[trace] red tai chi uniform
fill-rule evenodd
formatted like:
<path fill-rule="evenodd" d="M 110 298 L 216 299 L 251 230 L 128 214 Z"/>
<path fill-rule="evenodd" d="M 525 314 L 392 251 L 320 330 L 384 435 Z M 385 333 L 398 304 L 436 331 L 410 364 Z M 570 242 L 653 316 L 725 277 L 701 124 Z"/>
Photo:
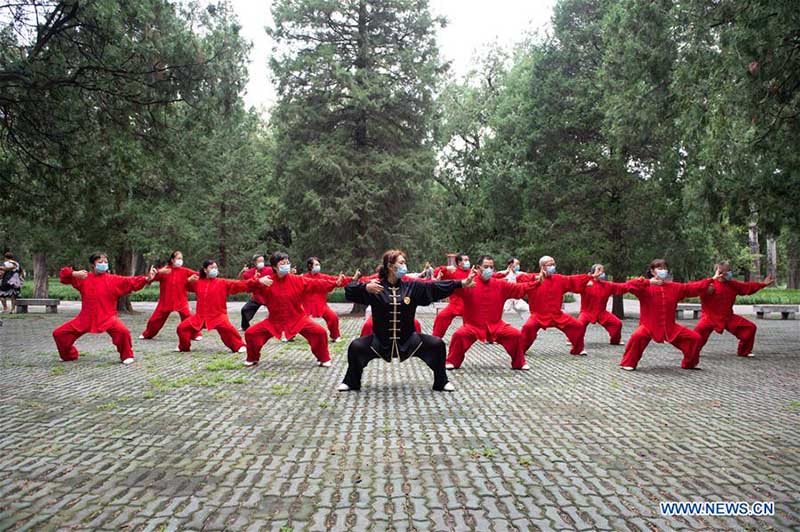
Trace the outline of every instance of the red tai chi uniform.
<path fill-rule="evenodd" d="M 521 299 L 529 290 L 533 291 L 539 283 L 511 283 L 495 278 L 485 280 L 476 276 L 474 288 L 460 289 L 463 302 L 463 325 L 456 330 L 451 338 L 448 356 L 446 362 L 458 368 L 462 365 L 466 352 L 477 339 L 483 342 L 493 341 L 502 345 L 511 357 L 512 369 L 519 369 L 527 363 L 520 345 L 521 332 L 502 320 L 503 309 L 507 299 Z"/>
<path fill-rule="evenodd" d="M 630 285 L 626 283 L 619 283 L 597 280 L 590 282 L 577 292 L 581 294 L 581 310 L 577 319 L 584 329 L 584 338 L 586 329 L 590 323 L 597 323 L 606 329 L 610 336 L 610 344 L 618 346 L 621 342 L 622 321 L 606 309 L 609 296 L 616 295 L 621 295 L 630 291 Z"/>
<path fill-rule="evenodd" d="M 342 282 L 337 284 L 338 276 L 333 276 L 321 273 L 306 272 L 301 276 L 311 279 L 322 279 L 335 282 L 332 287 L 312 287 L 305 292 L 303 306 L 309 316 L 317 318 L 322 317 L 326 323 L 332 340 L 338 339 L 341 335 L 339 327 L 339 320 L 338 316 L 330 307 L 327 303 L 327 294 L 335 288 L 344 286 L 353 281 L 353 277 L 343 277 Z"/>
<path fill-rule="evenodd" d="M 248 282 L 256 294 L 266 301 L 269 317 L 245 330 L 245 338 L 247 346 L 247 362 L 259 362 L 261 347 L 272 337 L 280 338 L 283 331 L 288 339 L 300 333 L 308 342 L 312 352 L 321 364 L 330 360 L 326 330 L 310 319 L 302 304 L 309 292 L 320 290 L 331 290 L 336 284 L 335 280 L 309 278 L 289 273 L 282 277 L 272 274 L 273 284 L 269 287 L 262 284 L 256 279 Z"/>
<path fill-rule="evenodd" d="M 528 291 L 528 299 L 531 315 L 521 330 L 521 345 L 523 353 L 527 352 L 536 339 L 539 329 L 546 329 L 554 326 L 565 334 L 572 346 L 570 353 L 578 356 L 584 349 L 584 327 L 578 320 L 562 311 L 563 296 L 567 292 L 579 292 L 593 277 L 587 274 L 569 275 L 553 274 L 542 278 L 539 284 Z M 536 279 L 536 274 L 524 274 L 517 276 L 517 282 L 529 282 Z"/>
<path fill-rule="evenodd" d="M 65 267 L 60 270 L 59 278 L 61 283 L 71 285 L 81 294 L 81 309 L 78 316 L 55 329 L 52 333 L 62 361 L 78 360 L 79 352 L 73 345 L 77 339 L 88 332 L 93 334 L 108 332 L 119 353 L 121 361 L 133 357 L 131 333 L 118 316 L 116 307 L 118 298 L 143 288 L 148 282 L 145 276 L 126 277 L 107 273 L 99 274 L 91 272 L 83 279 L 72 276 L 73 268 Z"/>
<path fill-rule="evenodd" d="M 184 320 L 177 326 L 177 332 L 179 339 L 178 349 L 182 352 L 188 352 L 191 348 L 191 339 L 196 337 L 204 328 L 210 330 L 216 329 L 224 345 L 234 352 L 236 352 L 245 345 L 239 333 L 231 323 L 228 317 L 227 306 L 227 299 L 229 295 L 245 292 L 249 290 L 248 282 L 227 279 L 206 277 L 187 284 L 188 290 L 196 293 L 197 302 L 195 314 Z"/>
<path fill-rule="evenodd" d="M 463 316 L 464 304 L 460 291 L 458 290 L 449 296 L 449 301 L 446 307 L 436 314 L 433 327 L 432 334 L 441 338 L 443 338 L 453 320 L 457 316 Z M 441 280 L 462 280 L 467 278 L 470 273 L 470 269 L 465 270 L 457 265 L 455 271 L 451 273 L 445 266 L 440 266 L 434 271 L 433 278 L 436 279 L 440 272 L 442 275 Z"/>
<path fill-rule="evenodd" d="M 157 273 L 153 281 L 159 281 L 159 297 L 157 305 L 147 324 L 142 336 L 146 339 L 155 338 L 172 312 L 178 312 L 182 321 L 191 316 L 188 299 L 187 281 L 189 277 L 199 273 L 188 268 L 169 266 L 170 272 L 165 274 Z"/>
<path fill-rule="evenodd" d="M 648 279 L 641 279 L 630 281 L 631 291 L 640 301 L 640 318 L 639 325 L 628 340 L 620 366 L 636 367 L 647 345 L 652 340 L 658 343 L 669 342 L 683 353 L 682 368 L 689 369 L 696 367 L 699 362 L 700 340 L 699 334 L 674 322 L 677 305 L 684 298 L 701 295 L 713 280 L 709 279 L 687 283 L 667 282 L 661 285 L 652 285 Z"/>
<path fill-rule="evenodd" d="M 742 282 L 734 280 L 726 281 L 715 280 L 712 285 L 715 291 L 711 294 L 705 291 L 701 294 L 702 315 L 694 330 L 701 337 L 700 350 L 704 347 L 712 331 L 721 334 L 725 329 L 733 334 L 739 341 L 737 353 L 740 356 L 747 356 L 752 352 L 757 328 L 755 324 L 748 320 L 733 313 L 733 308 L 737 295 L 747 295 L 755 293 L 768 285 L 758 282 Z"/>

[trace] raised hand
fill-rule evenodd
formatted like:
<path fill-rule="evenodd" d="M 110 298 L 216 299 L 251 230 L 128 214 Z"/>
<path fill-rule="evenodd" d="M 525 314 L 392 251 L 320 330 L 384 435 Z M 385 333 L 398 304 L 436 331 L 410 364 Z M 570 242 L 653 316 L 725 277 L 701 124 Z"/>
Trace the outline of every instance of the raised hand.
<path fill-rule="evenodd" d="M 476 268 L 472 268 L 467 278 L 462 281 L 462 287 L 465 288 L 471 288 L 475 286 L 475 275 L 477 274 L 477 270 Z"/>
<path fill-rule="evenodd" d="M 653 285 L 660 286 L 664 284 L 664 281 L 661 279 L 655 276 L 651 278 L 650 279 L 649 281 L 651 285 Z"/>
<path fill-rule="evenodd" d="M 77 271 L 73 271 L 72 276 L 78 278 L 82 279 L 86 279 L 88 276 L 88 272 L 85 270 L 79 270 Z"/>
<path fill-rule="evenodd" d="M 713 277 L 711 278 L 716 281 L 717 281 L 721 280 L 724 276 L 724 273 L 719 270 L 721 269 L 717 268 Z"/>
<path fill-rule="evenodd" d="M 199 277 L 198 274 L 194 274 L 187 278 L 188 283 L 189 282 L 194 282 L 198 281 Z"/>
<path fill-rule="evenodd" d="M 774 284 L 776 280 L 771 274 L 765 278 L 763 282 L 765 286 L 769 286 Z"/>
<path fill-rule="evenodd" d="M 259 277 L 258 282 L 265 286 L 269 287 L 273 284 L 273 280 L 270 276 L 266 275 L 260 278 Z"/>
<path fill-rule="evenodd" d="M 158 273 L 163 275 L 171 273 L 172 270 L 170 268 L 166 267 L 162 267 L 162 268 L 157 270 L 157 274 Z"/>
<path fill-rule="evenodd" d="M 156 266 L 151 266 L 149 271 L 146 277 L 148 282 L 153 280 L 153 279 L 159 271 L 154 267 Z"/>
<path fill-rule="evenodd" d="M 240 273 L 244 273 L 245 272 L 249 269 L 248 264 L 244 264 L 242 270 L 241 268 Z"/>
<path fill-rule="evenodd" d="M 353 277 L 353 279 L 358 280 L 362 275 L 362 274 L 359 268 L 354 272 Z"/>
<path fill-rule="evenodd" d="M 437 281 L 442 279 L 443 275 L 443 271 L 440 270 L 436 276 L 436 279 Z"/>
<path fill-rule="evenodd" d="M 336 285 L 339 286 L 341 285 L 344 278 L 344 276 L 343 272 L 340 271 L 337 279 Z"/>
<path fill-rule="evenodd" d="M 603 267 L 600 267 L 596 269 L 594 273 L 590 274 L 595 280 L 599 278 L 604 272 L 604 271 Z"/>
<path fill-rule="evenodd" d="M 384 288 L 382 284 L 377 280 L 373 280 L 366 284 L 366 288 L 367 292 L 374 295 L 383 292 Z"/>

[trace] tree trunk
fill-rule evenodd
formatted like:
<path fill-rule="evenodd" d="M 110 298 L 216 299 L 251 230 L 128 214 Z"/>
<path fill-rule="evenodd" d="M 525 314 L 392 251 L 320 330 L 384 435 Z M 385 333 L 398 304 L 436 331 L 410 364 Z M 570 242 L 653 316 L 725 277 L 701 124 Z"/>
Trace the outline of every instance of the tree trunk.
<path fill-rule="evenodd" d="M 771 236 L 767 236 L 767 266 L 766 273 L 776 279 L 777 279 L 777 249 L 775 236 Z"/>
<path fill-rule="evenodd" d="M 45 299 L 49 298 L 48 276 L 47 267 L 47 257 L 46 252 L 35 252 L 33 255 L 33 297 L 38 298 Z"/>
<path fill-rule="evenodd" d="M 119 275 L 130 276 L 136 269 L 136 254 L 126 247 L 120 252 L 115 265 L 115 273 Z M 119 312 L 134 313 L 129 295 L 120 297 L 117 302 L 117 311 Z"/>
<path fill-rule="evenodd" d="M 751 258 L 751 267 L 749 277 L 749 281 L 760 281 L 761 279 L 760 249 L 758 237 L 758 228 L 757 224 L 758 214 L 756 210 L 751 210 L 751 216 L 749 224 L 749 247 Z"/>
<path fill-rule="evenodd" d="M 612 298 L 612 313 L 620 319 L 624 319 L 625 316 L 624 311 L 624 300 L 622 295 L 613 295 Z"/>
<path fill-rule="evenodd" d="M 219 236 L 219 253 L 218 264 L 220 268 L 224 268 L 227 262 L 226 243 L 227 238 L 226 237 L 225 225 L 226 219 L 226 206 L 224 202 L 220 204 L 220 221 L 219 225 L 220 229 Z"/>
<path fill-rule="evenodd" d="M 787 257 L 786 272 L 786 278 L 787 288 L 792 289 L 800 288 L 800 239 L 795 237 L 788 240 L 786 248 Z"/>

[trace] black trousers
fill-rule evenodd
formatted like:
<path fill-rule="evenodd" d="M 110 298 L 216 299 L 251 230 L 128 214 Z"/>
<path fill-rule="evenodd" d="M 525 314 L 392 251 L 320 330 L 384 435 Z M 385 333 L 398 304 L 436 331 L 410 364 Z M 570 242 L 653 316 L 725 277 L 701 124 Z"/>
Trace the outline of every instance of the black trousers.
<path fill-rule="evenodd" d="M 414 355 L 422 360 L 430 367 L 434 374 L 433 390 L 442 391 L 448 379 L 445 367 L 446 347 L 442 339 L 433 335 L 419 334 L 422 344 Z M 371 349 L 372 335 L 353 339 L 348 348 L 348 368 L 343 382 L 348 385 L 351 390 L 359 390 L 361 386 L 361 380 L 364 369 L 371 360 L 381 357 Z"/>
<path fill-rule="evenodd" d="M 246 330 L 250 326 L 250 322 L 253 318 L 256 313 L 262 305 L 250 298 L 241 309 L 241 326 L 242 330 Z"/>

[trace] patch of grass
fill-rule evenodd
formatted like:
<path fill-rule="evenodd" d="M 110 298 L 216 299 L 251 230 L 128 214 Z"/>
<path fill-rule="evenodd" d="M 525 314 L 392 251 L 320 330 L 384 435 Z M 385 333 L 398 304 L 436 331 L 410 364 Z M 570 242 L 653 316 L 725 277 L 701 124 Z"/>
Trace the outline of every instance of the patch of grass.
<path fill-rule="evenodd" d="M 153 399 L 157 396 L 153 390 L 147 390 L 142 394 L 142 398 L 147 400 L 152 399 Z"/>
<path fill-rule="evenodd" d="M 115 409 L 120 405 L 115 401 L 110 401 L 110 402 L 99 405 L 98 408 L 102 410 L 108 410 Z"/>
<path fill-rule="evenodd" d="M 271 394 L 275 396 L 281 396 L 286 395 L 290 393 L 290 386 L 283 384 L 276 384 L 271 386 Z"/>
<path fill-rule="evenodd" d="M 22 402 L 23 405 L 29 408 L 34 408 L 36 409 L 41 408 L 45 405 L 42 402 L 34 400 L 26 400 Z"/>
<path fill-rule="evenodd" d="M 236 370 L 241 368 L 242 366 L 241 362 L 237 359 L 226 357 L 223 358 L 219 357 L 217 358 L 213 358 L 211 362 L 205 365 L 204 369 L 211 372 L 231 370 Z"/>
<path fill-rule="evenodd" d="M 794 411 L 800 411 L 800 400 L 794 400 L 789 402 L 788 406 L 789 410 Z"/>
<path fill-rule="evenodd" d="M 484 448 L 472 449 L 469 450 L 470 455 L 474 458 L 483 457 L 490 458 L 496 456 L 497 453 L 498 452 L 491 448 L 485 447 Z"/>
<path fill-rule="evenodd" d="M 318 404 L 319 408 L 324 409 L 328 408 L 330 405 L 331 404 L 327 401 L 322 401 Z"/>
<path fill-rule="evenodd" d="M 65 367 L 63 366 L 53 366 L 51 370 L 51 375 L 62 375 L 66 373 L 67 371 Z"/>
<path fill-rule="evenodd" d="M 521 457 L 518 459 L 518 463 L 523 466 L 528 466 L 532 465 L 533 461 L 528 457 Z"/>

